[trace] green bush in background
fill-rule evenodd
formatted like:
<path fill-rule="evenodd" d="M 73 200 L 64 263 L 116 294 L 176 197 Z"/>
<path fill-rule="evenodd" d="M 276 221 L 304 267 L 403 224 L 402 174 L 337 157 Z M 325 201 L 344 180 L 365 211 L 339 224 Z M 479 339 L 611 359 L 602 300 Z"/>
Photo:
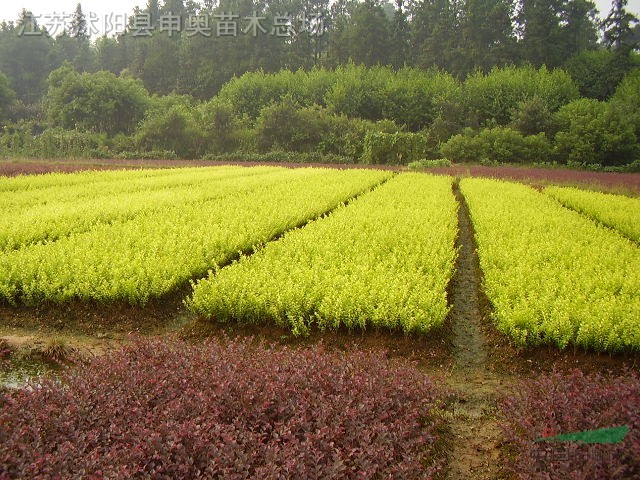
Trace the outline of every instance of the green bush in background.
<path fill-rule="evenodd" d="M 532 163 L 540 159 L 546 159 L 550 158 L 552 151 L 551 145 L 544 133 L 526 136 L 519 132 L 508 127 L 494 127 L 496 128 L 485 129 L 476 134 L 473 130 L 467 129 L 464 133 L 454 136 L 441 146 L 440 153 L 446 158 L 454 162 L 479 162 L 485 164 L 510 163 Z"/>
<path fill-rule="evenodd" d="M 366 134 L 364 144 L 364 152 L 362 158 L 363 162 L 367 164 L 375 164 L 404 165 L 417 160 L 423 159 L 427 149 L 426 139 L 424 135 L 411 133 L 400 132 L 392 133 L 370 132 Z"/>
<path fill-rule="evenodd" d="M 617 109 L 610 104 L 592 99 L 579 99 L 561 108 L 555 116 L 557 133 L 555 135 L 556 152 L 559 159 L 565 163 L 571 162 L 602 166 L 617 166 L 631 163 L 638 155 L 638 145 L 634 130 L 634 124 Z"/>
<path fill-rule="evenodd" d="M 268 162 L 298 154 L 305 162 L 326 159 L 330 162 L 406 165 L 412 162 L 445 158 L 453 162 L 558 164 L 591 169 L 626 169 L 640 161 L 640 69 L 631 70 L 618 86 L 606 87 L 615 92 L 607 101 L 579 98 L 580 93 L 601 97 L 602 86 L 592 77 L 577 85 L 568 71 L 531 66 L 494 68 L 486 73 L 476 71 L 463 80 L 436 69 L 369 67 L 348 62 L 332 70 L 323 68 L 269 73 L 259 70 L 231 79 L 213 99 L 203 102 L 186 95 L 150 96 L 140 82 L 125 72 L 119 76 L 106 72 L 78 73 L 68 62 L 50 74 L 43 104 L 25 105 L 17 102 L 0 74 L 0 156 L 7 157 L 65 158 L 107 157 L 244 158 Z M 598 51 L 567 62 L 574 77 L 592 63 L 602 67 L 614 57 Z"/>

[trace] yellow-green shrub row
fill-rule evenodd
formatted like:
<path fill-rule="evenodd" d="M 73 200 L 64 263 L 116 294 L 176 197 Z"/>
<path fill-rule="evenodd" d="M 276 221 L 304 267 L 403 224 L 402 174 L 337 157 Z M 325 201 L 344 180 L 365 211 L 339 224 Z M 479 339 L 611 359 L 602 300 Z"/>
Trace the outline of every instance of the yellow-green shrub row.
<path fill-rule="evenodd" d="M 573 211 L 564 208 L 551 198 L 524 185 L 485 179 L 463 179 L 461 189 L 468 203 L 477 238 L 480 263 L 484 274 L 485 291 L 494 308 L 494 318 L 498 329 L 520 344 L 552 343 L 562 348 L 574 344 L 604 351 L 640 348 L 640 249 L 632 242 Z"/>
<path fill-rule="evenodd" d="M 99 225 L 87 232 L 71 235 L 52 243 L 32 245 L 18 250 L 0 253 L 0 299 L 14 303 L 36 304 L 44 301 L 63 302 L 71 300 L 124 301 L 134 304 L 145 304 L 149 299 L 162 296 L 195 277 L 204 275 L 208 270 L 230 260 L 238 251 L 248 249 L 338 205 L 346 199 L 373 186 L 387 177 L 387 173 L 371 171 L 341 171 L 317 169 L 282 170 L 278 182 L 243 191 L 242 184 L 254 179 L 238 177 L 237 190 L 219 199 L 199 201 L 166 208 L 160 211 L 145 211 L 131 220 Z"/>
<path fill-rule="evenodd" d="M 146 176 L 159 176 L 166 175 L 167 171 L 172 169 L 138 169 L 134 170 L 108 170 L 104 171 L 94 170 L 89 170 L 72 173 L 48 173 L 40 175 L 21 175 L 14 177 L 0 177 L 0 192 L 17 192 L 25 190 L 30 190 L 54 187 L 82 185 L 93 182 L 108 182 L 126 179 L 133 173 Z"/>
<path fill-rule="evenodd" d="M 640 243 L 640 199 L 625 196 L 588 191 L 570 187 L 547 187 L 545 192 L 567 207 L 573 209 L 617 230 L 629 238 Z"/>
<path fill-rule="evenodd" d="M 243 169 L 234 171 L 213 169 L 192 170 L 183 175 L 170 177 L 152 178 L 153 182 L 140 185 L 135 177 L 130 180 L 121 180 L 124 185 L 132 184 L 138 186 L 128 191 L 105 193 L 97 195 L 89 195 L 83 190 L 68 193 L 64 201 L 48 201 L 26 209 L 9 210 L 0 220 L 0 250 L 17 248 L 43 240 L 51 241 L 72 233 L 79 233 L 89 230 L 102 223 L 109 223 L 118 219 L 125 220 L 133 217 L 144 211 L 160 210 L 169 206 L 221 197 L 263 185 L 269 182 L 277 182 L 281 170 L 268 167 L 258 167 L 254 170 Z M 241 184 L 237 180 L 239 176 L 243 177 Z M 8 195 L 0 193 L 0 205 L 3 196 Z"/>
<path fill-rule="evenodd" d="M 94 199 L 106 198 L 113 195 L 185 185 L 192 181 L 195 172 L 210 170 L 216 172 L 216 176 L 229 178 L 233 176 L 246 175 L 247 168 L 237 167 L 214 167 L 209 169 L 197 168 L 158 170 L 142 170 L 123 172 L 116 178 L 101 179 L 95 176 L 78 181 L 82 179 L 74 179 L 77 183 L 66 185 L 71 179 L 64 177 L 59 185 L 51 185 L 39 188 L 24 188 L 17 191 L 0 192 L 0 209 L 17 214 L 27 211 L 32 208 L 67 202 L 76 202 Z M 37 181 L 41 177 L 33 176 L 33 180 Z M 79 174 L 67 174 L 67 177 L 72 177 Z"/>
<path fill-rule="evenodd" d="M 455 255 L 454 244 L 457 228 L 457 204 L 452 193 L 452 178 L 414 174 L 402 174 L 333 213 L 302 228 L 288 233 L 281 240 L 269 244 L 259 252 L 215 273 L 195 284 L 193 296 L 187 302 L 192 311 L 221 322 L 234 321 L 253 323 L 273 322 L 290 329 L 297 335 L 306 334 L 313 327 L 334 329 L 343 326 L 350 328 L 382 327 L 410 332 L 425 332 L 442 324 L 448 312 L 446 289 L 453 272 Z"/>

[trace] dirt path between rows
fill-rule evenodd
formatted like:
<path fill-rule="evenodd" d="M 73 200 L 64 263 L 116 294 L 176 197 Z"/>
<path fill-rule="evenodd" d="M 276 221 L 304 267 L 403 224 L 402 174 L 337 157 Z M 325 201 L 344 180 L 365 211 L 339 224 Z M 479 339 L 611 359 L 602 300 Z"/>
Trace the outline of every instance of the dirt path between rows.
<path fill-rule="evenodd" d="M 449 320 L 452 328 L 454 367 L 446 379 L 448 385 L 453 391 L 455 399 L 449 407 L 451 439 L 449 466 L 446 478 L 452 480 L 505 478 L 505 474 L 501 469 L 500 454 L 501 434 L 495 415 L 499 390 L 506 390 L 515 379 L 492 371 L 488 367 L 489 350 L 481 327 L 488 313 L 481 298 L 481 277 L 472 225 L 466 203 L 456 182 L 454 186 L 454 193 L 459 203 L 458 219 L 459 232 L 456 244 L 458 251 L 455 274 L 449 290 L 451 309 Z"/>

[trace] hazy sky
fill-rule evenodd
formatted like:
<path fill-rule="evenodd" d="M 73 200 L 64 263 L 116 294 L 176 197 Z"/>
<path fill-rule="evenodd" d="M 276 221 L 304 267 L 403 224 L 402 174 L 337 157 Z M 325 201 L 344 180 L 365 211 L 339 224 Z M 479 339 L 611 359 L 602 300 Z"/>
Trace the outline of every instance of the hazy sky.
<path fill-rule="evenodd" d="M 132 12 L 135 6 L 143 6 L 147 4 L 146 0 L 52 0 L 0 0 L 0 20 L 15 20 L 23 8 L 30 10 L 36 15 L 43 15 L 35 20 L 41 25 L 47 25 L 48 19 L 52 19 L 53 14 L 72 14 L 75 10 L 76 6 L 80 1 L 83 11 L 86 15 L 93 13 L 97 19 L 95 26 L 103 32 L 104 30 L 105 16 L 128 14 Z M 112 23 L 117 23 L 118 18 L 112 17 Z"/>
<path fill-rule="evenodd" d="M 38 21 L 41 25 L 46 24 L 46 18 L 51 19 L 53 14 L 72 14 L 79 0 L 0 0 L 0 20 L 15 20 L 23 7 L 32 11 L 37 15 L 42 15 Z M 146 0 L 111 0 L 107 2 L 103 0 L 80 0 L 85 14 L 94 13 L 96 20 L 96 27 L 104 22 L 105 16 L 127 14 L 131 12 L 135 6 L 142 6 L 146 5 Z M 611 0 L 594 0 L 603 17 L 607 15 L 611 7 Z M 640 14 L 640 0 L 629 0 L 628 5 L 629 10 L 637 15 Z M 118 18 L 112 17 L 112 23 L 117 22 Z"/>

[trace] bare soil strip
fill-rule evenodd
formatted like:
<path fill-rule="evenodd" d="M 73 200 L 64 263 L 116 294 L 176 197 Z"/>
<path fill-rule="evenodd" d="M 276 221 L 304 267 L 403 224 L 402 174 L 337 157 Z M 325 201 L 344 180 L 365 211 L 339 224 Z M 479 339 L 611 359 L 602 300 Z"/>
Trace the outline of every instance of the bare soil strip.
<path fill-rule="evenodd" d="M 483 332 L 482 324 L 486 319 L 487 311 L 481 298 L 481 276 L 472 226 L 467 206 L 456 181 L 454 185 L 454 193 L 460 205 L 458 213 L 459 232 L 456 244 L 458 254 L 455 273 L 449 291 L 452 308 L 449 319 L 452 329 L 454 367 L 446 379 L 455 396 L 448 413 L 452 438 L 450 448 L 449 468 L 446 478 L 453 480 L 472 479 L 492 479 L 504 477 L 500 465 L 500 431 L 495 415 L 498 390 L 508 388 L 514 379 L 491 371 L 488 367 L 489 350 Z"/>

